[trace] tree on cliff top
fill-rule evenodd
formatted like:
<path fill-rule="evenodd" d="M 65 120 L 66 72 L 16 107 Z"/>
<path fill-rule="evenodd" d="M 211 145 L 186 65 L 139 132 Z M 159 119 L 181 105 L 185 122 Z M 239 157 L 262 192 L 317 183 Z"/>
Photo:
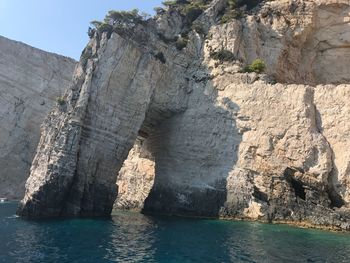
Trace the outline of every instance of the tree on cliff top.
<path fill-rule="evenodd" d="M 131 29 L 138 24 L 142 23 L 148 19 L 149 15 L 145 13 L 140 14 L 138 9 L 134 9 L 130 11 L 119 11 L 113 10 L 109 11 L 105 18 L 103 22 L 95 20 L 89 23 L 100 33 L 106 32 L 110 33 L 114 30 L 115 31 L 123 31 Z"/>
<path fill-rule="evenodd" d="M 106 24 L 107 23 L 114 26 L 131 27 L 135 26 L 135 25 L 144 21 L 143 16 L 139 14 L 139 13 L 138 9 L 134 9 L 130 11 L 117 11 L 113 10 L 109 11 L 104 20 Z"/>

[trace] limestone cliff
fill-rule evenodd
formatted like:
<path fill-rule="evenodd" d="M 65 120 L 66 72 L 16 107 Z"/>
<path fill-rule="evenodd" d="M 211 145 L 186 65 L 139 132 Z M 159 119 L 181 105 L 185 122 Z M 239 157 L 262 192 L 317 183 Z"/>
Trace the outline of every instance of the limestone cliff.
<path fill-rule="evenodd" d="M 19 199 L 23 197 L 25 181 L 29 175 L 29 168 L 34 157 L 36 148 L 40 138 L 40 125 L 44 119 L 56 102 L 57 97 L 62 95 L 70 83 L 76 62 L 71 59 L 39 50 L 18 42 L 10 40 L 0 36 L 0 119 L 1 123 L 0 140 L 0 196 L 12 199 Z"/>
<path fill-rule="evenodd" d="M 53 110 L 43 125 L 42 136 L 26 187 L 26 193 L 19 209 L 19 215 L 30 217 L 65 216 L 99 216 L 110 214 L 117 192 L 114 184 L 120 169 L 118 207 L 137 208 L 150 212 L 301 223 L 349 230 L 350 226 L 348 209 L 349 199 L 347 140 L 346 136 L 350 129 L 347 124 L 349 68 L 347 62 L 350 55 L 349 2 L 344 0 L 292 1 L 253 1 L 255 5 L 241 6 L 238 15 L 228 21 L 221 19 L 228 7 L 225 0 L 209 1 L 204 12 L 189 25 L 187 20 L 174 6 L 160 13 L 153 19 L 135 25 L 127 34 L 118 30 L 94 33 L 75 72 L 72 86 L 66 91 L 64 103 Z M 263 59 L 266 65 L 265 74 L 243 73 L 243 67 L 257 58 Z M 185 34 L 188 39 L 187 46 L 180 48 L 174 37 Z M 135 141 L 143 142 L 133 148 Z"/>

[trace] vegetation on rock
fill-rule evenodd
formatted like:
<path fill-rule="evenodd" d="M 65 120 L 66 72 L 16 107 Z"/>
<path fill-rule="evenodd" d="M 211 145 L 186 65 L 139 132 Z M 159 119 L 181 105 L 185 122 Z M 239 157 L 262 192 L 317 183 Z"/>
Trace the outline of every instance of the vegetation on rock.
<path fill-rule="evenodd" d="M 263 0 L 228 0 L 228 8 L 225 9 L 220 20 L 221 23 L 226 23 L 233 20 L 234 19 L 238 19 L 242 18 L 244 14 L 244 10 L 248 9 L 248 10 L 253 8 L 261 2 Z"/>
<path fill-rule="evenodd" d="M 95 20 L 90 23 L 98 33 L 108 32 L 109 36 L 113 32 L 121 33 L 125 33 L 134 28 L 138 24 L 145 22 L 150 16 L 144 12 L 140 14 L 138 9 L 134 9 L 130 11 L 117 11 L 113 10 L 109 11 L 103 21 L 97 21 Z M 89 36 L 93 34 L 90 29 L 89 31 Z"/>
<path fill-rule="evenodd" d="M 158 36 L 160 39 L 161 40 L 165 43 L 168 44 L 173 43 L 177 41 L 178 37 L 168 38 L 161 33 L 158 33 Z"/>
<path fill-rule="evenodd" d="M 208 4 L 213 0 L 194 0 L 190 1 L 184 0 L 176 0 L 174 1 L 165 1 L 164 0 L 163 5 L 167 7 L 168 9 L 175 10 L 181 14 L 185 19 L 185 24 L 190 28 L 192 24 L 204 11 L 208 6 Z M 156 10 L 160 11 L 159 9 Z"/>
<path fill-rule="evenodd" d="M 204 34 L 206 33 L 204 27 L 203 29 L 202 25 L 198 24 L 194 24 L 192 27 L 192 29 L 198 33 L 199 34 Z"/>
<path fill-rule="evenodd" d="M 259 59 L 255 59 L 251 64 L 244 67 L 243 72 L 248 72 L 263 73 L 266 67 L 266 66 L 263 60 Z"/>
<path fill-rule="evenodd" d="M 214 52 L 211 53 L 210 56 L 212 59 L 221 61 L 222 62 L 227 61 L 231 61 L 235 60 L 235 56 L 234 55 L 231 51 L 223 49 L 222 50 Z"/>
<path fill-rule="evenodd" d="M 221 18 L 220 22 L 223 24 L 233 20 L 234 19 L 241 19 L 243 17 L 244 13 L 242 10 L 237 9 L 235 10 L 230 10 L 230 11 L 225 13 Z"/>
<path fill-rule="evenodd" d="M 179 37 L 176 42 L 175 45 L 178 50 L 181 50 L 187 46 L 188 40 L 188 39 L 183 37 Z"/>
<path fill-rule="evenodd" d="M 65 101 L 64 97 L 60 96 L 59 98 L 58 96 L 56 100 L 58 104 L 62 106 L 63 105 L 67 102 Z"/>

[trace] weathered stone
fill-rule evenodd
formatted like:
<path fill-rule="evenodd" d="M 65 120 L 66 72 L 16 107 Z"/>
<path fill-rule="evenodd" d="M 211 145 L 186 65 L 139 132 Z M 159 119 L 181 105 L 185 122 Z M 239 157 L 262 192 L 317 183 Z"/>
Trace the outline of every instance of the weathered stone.
<path fill-rule="evenodd" d="M 152 188 L 154 183 L 155 171 L 155 165 L 154 158 L 151 153 L 144 148 L 143 139 L 138 139 L 133 147 L 130 151 L 128 156 L 119 172 L 117 180 L 118 191 L 118 195 L 114 205 L 114 209 L 129 210 L 142 210 L 144 206 L 144 202 Z"/>
<path fill-rule="evenodd" d="M 89 61 L 81 61 L 75 73 L 73 83 L 65 96 L 66 104 L 55 109 L 48 117 L 31 171 L 31 176 L 28 180 L 26 186 L 27 191 L 19 213 L 24 216 L 38 216 L 42 217 L 66 215 L 95 216 L 108 215 L 111 211 L 116 195 L 116 173 L 121 167 L 141 128 L 146 132 L 151 128 L 154 122 L 177 111 L 181 111 L 183 102 L 181 93 L 187 94 L 182 85 L 185 80 L 176 80 L 176 73 L 168 71 L 168 67 L 156 58 L 153 54 L 137 43 L 123 38 L 114 33 L 108 41 L 105 33 L 102 39 L 92 39 L 86 50 L 94 50 Z M 186 69 L 180 64 L 181 58 L 175 58 L 173 54 L 164 50 L 170 60 L 169 64 L 180 72 Z M 158 94 L 157 99 L 150 100 Z M 171 83 L 172 87 L 167 87 Z"/>
<path fill-rule="evenodd" d="M 211 46 L 213 51 L 224 48 L 230 50 L 241 60 L 247 64 L 258 58 L 262 58 L 267 65 L 267 73 L 271 74 L 280 82 L 308 84 L 332 83 L 336 84 L 349 82 L 350 69 L 346 66 L 349 59 L 350 15 L 350 9 L 349 2 L 345 0 L 287 1 L 267 1 L 252 15 L 248 15 L 239 20 L 234 20 L 223 25 L 217 25 L 211 28 Z M 296 9 L 290 10 L 291 5 L 295 5 Z"/>
<path fill-rule="evenodd" d="M 341 85 L 337 86 L 326 85 L 322 86 L 318 86 L 315 90 L 315 99 L 318 129 L 326 138 L 331 148 L 333 166 L 331 171 L 330 182 L 334 187 L 336 192 L 344 199 L 344 202 L 348 204 L 350 202 L 349 183 L 349 165 L 350 157 L 347 149 L 349 144 L 348 135 L 350 132 L 350 127 L 348 123 L 348 119 L 350 107 L 350 104 L 348 99 L 350 95 L 350 89 L 349 85 Z"/>
<path fill-rule="evenodd" d="M 10 199 L 19 199 L 23 197 L 24 191 L 24 184 L 29 174 L 30 166 L 35 154 L 35 150 L 40 138 L 40 125 L 55 103 L 58 97 L 62 95 L 68 86 L 71 80 L 76 62 L 69 58 L 46 52 L 36 49 L 22 43 L 10 40 L 0 36 L 0 118 L 1 122 L 0 141 L 0 196 Z"/>

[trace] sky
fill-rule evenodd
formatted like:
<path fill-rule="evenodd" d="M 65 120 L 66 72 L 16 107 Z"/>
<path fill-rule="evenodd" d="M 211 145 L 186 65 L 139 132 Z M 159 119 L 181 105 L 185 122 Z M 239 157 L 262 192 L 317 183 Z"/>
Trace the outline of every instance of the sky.
<path fill-rule="evenodd" d="M 153 8 L 161 5 L 162 0 L 0 0 L 0 35 L 15 40 L 22 42 L 43 50 L 71 57 L 78 60 L 83 49 L 88 41 L 87 31 L 90 21 L 95 20 L 102 20 L 109 10 L 129 10 L 137 7 L 141 11 L 153 14 Z"/>

